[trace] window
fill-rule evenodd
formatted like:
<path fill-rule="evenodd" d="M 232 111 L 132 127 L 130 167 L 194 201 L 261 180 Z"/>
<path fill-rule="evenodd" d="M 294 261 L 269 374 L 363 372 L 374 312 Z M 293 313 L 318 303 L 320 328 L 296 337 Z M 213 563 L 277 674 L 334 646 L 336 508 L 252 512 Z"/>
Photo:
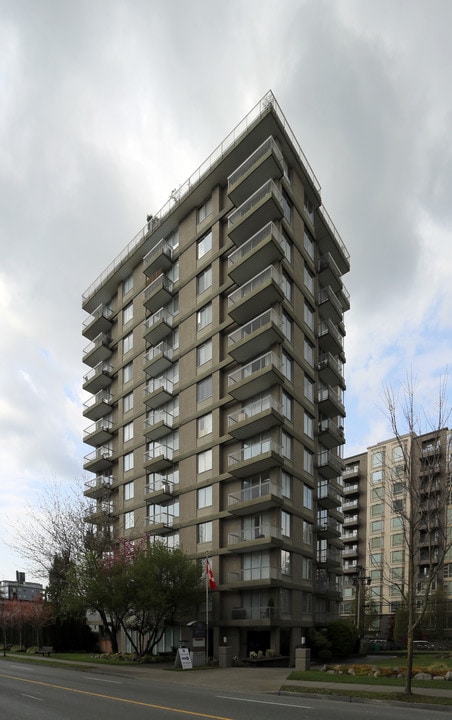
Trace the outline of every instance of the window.
<path fill-rule="evenodd" d="M 306 448 L 304 448 L 303 461 L 303 467 L 306 472 L 312 475 L 313 475 L 314 465 L 314 457 L 313 453 Z"/>
<path fill-rule="evenodd" d="M 197 419 L 197 437 L 200 438 L 212 432 L 212 413 L 207 413 Z"/>
<path fill-rule="evenodd" d="M 306 338 L 305 337 L 304 344 L 304 358 L 307 363 L 312 367 L 314 367 L 314 347 L 312 343 Z"/>
<path fill-rule="evenodd" d="M 292 476 L 285 471 L 282 471 L 281 475 L 282 495 L 285 497 L 290 499 L 292 495 L 291 489 L 292 487 Z"/>
<path fill-rule="evenodd" d="M 402 513 L 404 510 L 404 506 L 405 504 L 403 499 L 395 499 L 397 500 L 393 500 L 392 507 L 392 511 L 395 513 Z"/>
<path fill-rule="evenodd" d="M 403 544 L 403 534 L 401 533 L 398 533 L 391 535 L 391 546 L 395 547 L 400 546 Z"/>
<path fill-rule="evenodd" d="M 304 209 L 311 222 L 314 222 L 314 208 L 313 203 L 307 195 L 305 193 L 304 200 Z"/>
<path fill-rule="evenodd" d="M 371 463 L 372 467 L 376 467 L 380 466 L 384 464 L 384 451 L 378 451 L 371 454 Z"/>
<path fill-rule="evenodd" d="M 312 545 L 313 537 L 313 525 L 307 521 L 303 520 L 303 542 L 308 545 Z"/>
<path fill-rule="evenodd" d="M 134 427 L 133 422 L 130 422 L 123 426 L 123 442 L 127 442 L 133 439 L 134 433 Z"/>
<path fill-rule="evenodd" d="M 202 329 L 208 325 L 212 322 L 212 304 L 210 303 L 201 308 L 197 313 L 197 329 L 198 331 Z"/>
<path fill-rule="evenodd" d="M 128 412 L 133 409 L 134 403 L 133 392 L 129 393 L 123 397 L 123 411 L 124 413 Z"/>
<path fill-rule="evenodd" d="M 292 576 L 292 561 L 291 552 L 285 550 L 281 550 L 281 559 L 280 557 L 281 565 L 281 575 Z"/>
<path fill-rule="evenodd" d="M 282 196 L 283 202 L 282 201 L 284 216 L 288 223 L 292 223 L 292 210 L 293 204 L 289 197 L 287 193 L 283 190 L 282 192 Z"/>
<path fill-rule="evenodd" d="M 129 511 L 131 512 L 126 512 L 124 515 L 124 524 L 125 530 L 132 529 L 134 526 L 134 511 Z"/>
<path fill-rule="evenodd" d="M 209 231 L 206 235 L 197 242 L 197 256 L 198 260 L 207 254 L 212 248 L 212 231 Z"/>
<path fill-rule="evenodd" d="M 281 437 L 282 445 L 281 452 L 284 457 L 292 461 L 293 453 L 293 438 L 286 432 L 282 429 Z"/>
<path fill-rule="evenodd" d="M 281 280 L 281 288 L 285 296 L 290 303 L 293 303 L 293 285 L 292 281 L 286 273 L 282 271 Z"/>
<path fill-rule="evenodd" d="M 304 414 L 304 433 L 310 438 L 314 438 L 314 419 L 310 414 L 305 411 Z"/>
<path fill-rule="evenodd" d="M 123 295 L 125 295 L 129 293 L 133 288 L 133 276 L 131 273 L 123 282 L 122 289 L 123 287 Z"/>
<path fill-rule="evenodd" d="M 372 489 L 371 494 L 371 501 L 373 502 L 378 500 L 382 500 L 384 497 L 384 491 L 383 487 L 378 487 L 380 488 L 376 488 Z"/>
<path fill-rule="evenodd" d="M 313 492 L 312 488 L 307 485 L 304 485 L 303 490 L 303 503 L 304 507 L 310 510 L 313 510 Z"/>
<path fill-rule="evenodd" d="M 384 527 L 383 521 L 375 521 L 371 523 L 371 531 L 372 533 L 381 532 L 383 531 L 383 527 Z"/>
<path fill-rule="evenodd" d="M 287 537 L 291 537 L 291 515 L 287 512 L 282 510 L 281 513 L 281 529 L 282 535 Z"/>
<path fill-rule="evenodd" d="M 292 422 L 293 418 L 293 400 L 291 396 L 282 389 L 282 414 L 288 421 Z"/>
<path fill-rule="evenodd" d="M 199 488 L 197 491 L 197 508 L 200 509 L 212 506 L 212 486 L 208 486 L 203 488 Z"/>
<path fill-rule="evenodd" d="M 305 301 L 304 308 L 304 320 L 306 324 L 310 329 L 314 331 L 314 311 L 310 304 L 309 303 Z"/>
<path fill-rule="evenodd" d="M 130 381 L 132 380 L 133 374 L 133 363 L 131 362 L 129 363 L 123 367 L 123 384 L 125 384 Z"/>
<path fill-rule="evenodd" d="M 282 311 L 281 316 L 281 329 L 284 335 L 289 342 L 292 342 L 293 336 L 293 324 L 292 320 L 285 311 Z"/>
<path fill-rule="evenodd" d="M 391 555 L 391 563 L 402 563 L 403 561 L 403 552 L 402 550 L 398 550 L 396 551 L 392 551 L 390 555 Z"/>
<path fill-rule="evenodd" d="M 210 266 L 199 274 L 197 278 L 197 295 L 201 294 L 205 291 L 212 286 L 212 267 Z"/>
<path fill-rule="evenodd" d="M 197 402 L 201 402 L 211 397 L 212 395 L 212 375 L 202 380 L 197 383 Z"/>
<path fill-rule="evenodd" d="M 308 580 L 312 579 L 312 559 L 310 558 L 303 557 L 302 560 L 302 578 L 306 580 Z"/>
<path fill-rule="evenodd" d="M 371 517 L 375 517 L 379 516 L 383 514 L 383 507 L 384 509 L 383 503 L 377 503 L 379 504 L 372 505 L 371 508 Z"/>
<path fill-rule="evenodd" d="M 123 325 L 126 325 L 129 321 L 133 319 L 133 304 L 132 302 L 123 308 Z"/>
<path fill-rule="evenodd" d="M 373 549 L 378 549 L 383 547 L 383 537 L 381 536 L 377 536 L 373 538 L 371 538 L 370 547 Z"/>
<path fill-rule="evenodd" d="M 375 471 L 371 473 L 371 483 L 374 484 L 378 484 L 383 482 L 384 476 L 384 471 L 382 470 L 378 470 L 380 471 Z"/>
<path fill-rule="evenodd" d="M 126 501 L 130 500 L 134 498 L 134 482 L 132 481 L 133 482 L 129 482 L 124 485 L 124 501 Z"/>
<path fill-rule="evenodd" d="M 204 543 L 212 541 L 212 522 L 207 522 L 205 523 L 200 523 L 198 526 L 198 537 L 197 539 L 198 543 Z"/>
<path fill-rule="evenodd" d="M 305 263 L 304 270 L 304 284 L 308 291 L 312 294 L 314 294 L 314 276 L 313 274 L 307 266 Z"/>
<path fill-rule="evenodd" d="M 310 258 L 314 260 L 315 254 L 315 250 L 314 241 L 312 237 L 309 232 L 305 229 L 304 230 L 304 247 L 306 251 Z"/>
<path fill-rule="evenodd" d="M 314 382 L 309 376 L 305 374 L 304 379 L 304 394 L 305 398 L 312 402 L 314 402 Z"/>
<path fill-rule="evenodd" d="M 133 347 L 133 332 L 129 332 L 123 339 L 123 354 L 125 354 L 130 351 Z"/>
<path fill-rule="evenodd" d="M 134 467 L 134 454 L 135 453 L 131 452 L 124 455 L 123 460 L 124 468 L 124 472 L 131 471 Z"/>
<path fill-rule="evenodd" d="M 401 446 L 397 446 L 392 449 L 392 459 L 394 463 L 403 461 L 404 458 L 403 453 L 403 449 Z"/>
<path fill-rule="evenodd" d="M 197 457 L 197 472 L 202 473 L 212 469 L 212 449 L 210 449 L 205 451 L 198 454 Z"/>
<path fill-rule="evenodd" d="M 401 529 L 403 526 L 403 522 L 402 518 L 398 517 L 395 517 L 391 519 L 391 529 L 395 530 L 396 529 Z"/>
<path fill-rule="evenodd" d="M 280 240 L 281 240 L 281 246 L 284 252 L 285 257 L 290 264 L 292 264 L 293 250 L 292 242 L 285 231 L 283 230 Z"/>
<path fill-rule="evenodd" d="M 212 341 L 211 339 L 199 346 L 196 351 L 197 355 L 197 365 L 198 367 L 204 364 L 212 359 Z"/>
<path fill-rule="evenodd" d="M 289 381 L 293 381 L 293 361 L 291 357 L 283 350 L 281 354 L 281 371 L 283 374 Z"/>
<path fill-rule="evenodd" d="M 197 209 L 197 223 L 199 224 L 203 222 L 212 212 L 212 197 L 210 197 Z"/>

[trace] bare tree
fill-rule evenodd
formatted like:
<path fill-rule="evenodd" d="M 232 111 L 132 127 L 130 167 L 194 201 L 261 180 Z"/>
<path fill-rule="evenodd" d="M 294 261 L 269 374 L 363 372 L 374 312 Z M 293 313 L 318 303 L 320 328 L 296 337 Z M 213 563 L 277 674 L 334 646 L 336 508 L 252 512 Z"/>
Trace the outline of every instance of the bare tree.
<path fill-rule="evenodd" d="M 82 555 L 89 536 L 89 528 L 84 521 L 87 506 L 80 480 L 75 482 L 69 489 L 56 480 L 51 480 L 45 487 L 37 503 L 28 505 L 24 512 L 25 522 L 18 525 L 12 525 L 13 541 L 10 545 L 25 562 L 29 573 L 36 578 L 48 578 L 53 567 L 55 558 L 63 558 L 65 563 L 76 562 Z"/>
<path fill-rule="evenodd" d="M 435 417 L 428 416 L 416 408 L 415 383 L 411 376 L 402 387 L 402 397 L 387 385 L 384 392 L 386 410 L 392 432 L 397 444 L 398 452 L 397 462 L 385 474 L 384 502 L 390 506 L 391 513 L 398 517 L 404 555 L 404 572 L 400 578 L 393 574 L 387 577 L 389 584 L 398 589 L 407 613 L 407 670 L 405 693 L 412 694 L 413 642 L 416 630 L 420 627 L 429 605 L 429 599 L 434 589 L 442 582 L 444 563 L 452 542 L 448 532 L 447 508 L 449 492 L 450 434 L 446 427 L 450 413 L 446 408 L 447 382 L 442 377 Z"/>

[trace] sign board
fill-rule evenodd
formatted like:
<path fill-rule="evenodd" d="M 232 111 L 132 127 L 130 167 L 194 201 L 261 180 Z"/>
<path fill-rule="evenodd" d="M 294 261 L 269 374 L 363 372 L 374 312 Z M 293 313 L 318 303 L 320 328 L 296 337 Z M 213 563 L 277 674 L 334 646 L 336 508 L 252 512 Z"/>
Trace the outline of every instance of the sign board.
<path fill-rule="evenodd" d="M 192 662 L 190 652 L 187 648 L 179 648 L 177 653 L 175 665 L 177 667 L 182 666 L 182 670 L 188 669 L 192 669 Z"/>

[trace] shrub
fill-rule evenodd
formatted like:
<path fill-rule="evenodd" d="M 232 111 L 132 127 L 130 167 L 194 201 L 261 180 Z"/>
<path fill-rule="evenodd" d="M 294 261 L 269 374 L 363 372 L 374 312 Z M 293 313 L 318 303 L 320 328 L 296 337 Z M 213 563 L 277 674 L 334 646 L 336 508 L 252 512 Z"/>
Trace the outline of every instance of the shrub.
<path fill-rule="evenodd" d="M 331 650 L 327 648 L 324 648 L 318 652 L 318 659 L 324 662 L 328 662 L 331 659 L 333 655 Z"/>
<path fill-rule="evenodd" d="M 351 654 L 355 647 L 357 640 L 357 632 L 355 627 L 350 622 L 339 620 L 328 625 L 328 638 L 331 643 L 332 654 L 338 657 L 345 657 Z"/>

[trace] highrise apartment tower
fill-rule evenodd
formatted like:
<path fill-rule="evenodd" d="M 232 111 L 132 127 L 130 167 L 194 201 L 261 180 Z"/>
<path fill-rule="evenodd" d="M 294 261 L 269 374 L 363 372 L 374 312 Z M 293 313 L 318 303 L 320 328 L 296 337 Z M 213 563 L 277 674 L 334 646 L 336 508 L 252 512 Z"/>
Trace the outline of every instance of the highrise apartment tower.
<path fill-rule="evenodd" d="M 338 613 L 341 575 L 340 506 L 341 447 L 344 441 L 343 314 L 350 304 L 341 278 L 349 269 L 349 255 L 321 202 L 320 186 L 272 93 L 268 93 L 190 178 L 182 185 L 83 295 L 83 309 L 89 314 L 82 332 L 89 341 L 82 360 L 91 368 L 84 379 L 84 389 L 91 394 L 84 407 L 84 415 L 92 424 L 85 430 L 85 441 L 94 448 L 85 458 L 85 470 L 94 473 L 84 492 L 93 502 L 87 520 L 95 525 L 109 523 L 115 538 L 146 536 L 183 549 L 194 560 L 209 557 L 219 590 L 210 596 L 209 626 L 213 629 L 213 654 L 225 635 L 237 655 L 259 649 L 291 654 L 308 627 L 334 619 Z"/>

